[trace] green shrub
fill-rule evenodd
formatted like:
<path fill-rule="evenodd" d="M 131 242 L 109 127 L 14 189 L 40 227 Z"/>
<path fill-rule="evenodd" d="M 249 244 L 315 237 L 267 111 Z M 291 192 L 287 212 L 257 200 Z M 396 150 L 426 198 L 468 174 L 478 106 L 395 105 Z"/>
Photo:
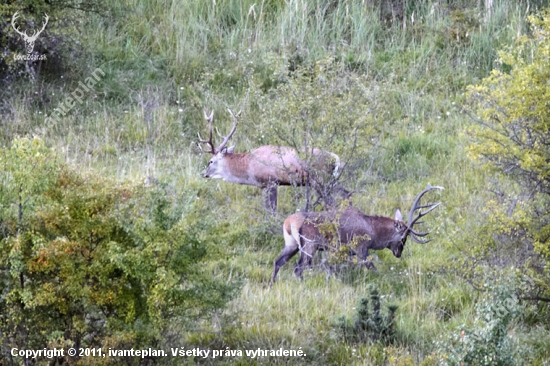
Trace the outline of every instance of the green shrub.
<path fill-rule="evenodd" d="M 313 173 L 315 161 L 311 149 L 318 148 L 335 153 L 340 157 L 340 171 L 337 177 L 319 172 L 311 189 L 300 190 L 304 196 L 297 192 L 294 207 L 303 207 L 307 212 L 320 205 L 333 206 L 337 184 L 348 187 L 354 185 L 359 175 L 368 170 L 368 166 L 372 163 L 372 151 L 379 131 L 372 115 L 366 112 L 373 106 L 373 95 L 365 90 L 366 78 L 348 70 L 343 63 L 329 57 L 312 64 L 298 66 L 294 72 L 283 69 L 272 75 L 274 87 L 266 91 L 252 79 L 250 98 L 251 109 L 248 117 L 254 122 L 242 121 L 250 125 L 248 138 L 259 144 L 268 144 L 294 147 L 297 150 L 309 171 Z"/>
<path fill-rule="evenodd" d="M 448 338 L 436 343 L 443 365 L 493 365 L 497 366 L 516 365 L 524 354 L 525 350 L 520 349 L 513 337 L 513 333 L 509 334 L 511 323 L 523 314 L 523 309 L 514 294 L 505 289 L 498 289 L 490 298 L 482 301 L 476 307 L 476 317 L 472 326 L 461 326 Z"/>
<path fill-rule="evenodd" d="M 208 248 L 217 239 L 208 236 L 208 224 L 192 205 L 179 206 L 173 192 L 162 185 L 146 186 L 130 183 L 118 183 L 98 176 L 82 175 L 62 164 L 58 158 L 39 138 L 20 138 L 13 141 L 12 146 L 0 150 L 0 290 L 0 329 L 2 333 L 2 352 L 8 355 L 11 347 L 22 349 L 38 349 L 58 347 L 104 347 L 127 348 L 159 345 L 167 329 L 222 307 L 236 289 L 224 279 L 216 279 L 202 269 Z"/>
<path fill-rule="evenodd" d="M 550 11 L 546 10 L 529 18 L 532 34 L 519 37 L 514 44 L 499 53 L 500 69 L 496 69 L 478 85 L 469 88 L 470 103 L 476 114 L 475 124 L 467 131 L 474 140 L 469 149 L 473 159 L 482 163 L 501 180 L 493 181 L 494 200 L 490 201 L 486 210 L 488 219 L 486 224 L 490 237 L 485 236 L 485 240 L 494 244 L 489 252 L 483 258 L 494 256 L 493 251 L 502 255 L 497 259 L 507 267 L 514 266 L 522 269 L 524 276 L 535 285 L 521 295 L 537 300 L 550 301 L 550 179 L 550 136 L 548 132 L 550 124 L 550 112 L 547 106 L 547 81 L 550 75 L 547 65 L 550 54 Z M 505 257 L 513 257 L 512 263 Z"/>
<path fill-rule="evenodd" d="M 392 344 L 395 340 L 395 314 L 397 310 L 397 306 L 393 305 L 388 305 L 388 310 L 386 314 L 381 313 L 380 294 L 374 285 L 369 285 L 370 299 L 370 308 L 368 298 L 361 299 L 357 308 L 357 313 L 351 322 L 343 316 L 339 318 L 336 326 L 343 339 L 349 342 L 356 343 L 367 343 L 380 342 L 384 344 Z"/>

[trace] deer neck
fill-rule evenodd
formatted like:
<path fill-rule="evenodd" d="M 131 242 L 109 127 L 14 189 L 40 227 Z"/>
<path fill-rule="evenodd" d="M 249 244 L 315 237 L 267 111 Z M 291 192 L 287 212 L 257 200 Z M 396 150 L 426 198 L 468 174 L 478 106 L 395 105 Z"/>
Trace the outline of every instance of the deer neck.
<path fill-rule="evenodd" d="M 393 242 L 400 239 L 401 233 L 398 233 L 395 228 L 395 220 L 387 217 L 377 216 L 370 216 L 371 223 L 373 230 L 371 248 L 376 250 L 380 250 L 388 247 L 389 243 Z"/>
<path fill-rule="evenodd" d="M 234 183 L 259 186 L 257 181 L 253 174 L 251 174 L 249 170 L 250 160 L 249 154 L 245 153 L 232 153 L 230 154 L 226 154 L 224 158 L 224 164 L 228 173 L 224 180 Z"/>

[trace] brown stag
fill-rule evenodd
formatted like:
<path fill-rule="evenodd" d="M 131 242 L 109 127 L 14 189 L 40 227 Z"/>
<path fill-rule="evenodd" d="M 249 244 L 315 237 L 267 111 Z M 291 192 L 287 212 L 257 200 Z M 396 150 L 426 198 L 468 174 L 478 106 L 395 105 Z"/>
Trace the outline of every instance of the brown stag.
<path fill-rule="evenodd" d="M 204 111 L 204 116 L 209 124 L 209 139 L 203 139 L 199 136 L 199 148 L 204 152 L 211 153 L 213 156 L 208 163 L 206 171 L 202 176 L 206 178 L 221 179 L 233 183 L 256 186 L 264 189 L 265 208 L 275 213 L 277 204 L 277 187 L 283 185 L 303 186 L 309 183 L 320 183 L 330 175 L 334 180 L 339 176 L 340 160 L 336 154 L 319 149 L 307 149 L 311 157 L 305 161 L 299 157 L 298 152 L 291 147 L 279 146 L 262 146 L 248 153 L 233 153 L 234 146 L 226 148 L 228 142 L 236 130 L 238 118 L 241 112 L 235 114 L 228 109 L 233 121 L 233 125 L 228 135 L 224 137 L 219 147 L 214 147 L 212 140 L 213 135 L 212 131 L 213 111 L 209 116 Z M 201 144 L 209 145 L 209 150 L 203 150 Z"/>
<path fill-rule="evenodd" d="M 328 244 L 336 234 L 339 243 L 344 244 L 357 240 L 357 245 L 352 254 L 357 254 L 360 260 L 366 262 L 368 267 L 374 269 L 374 265 L 370 261 L 366 261 L 370 250 L 381 250 L 387 248 L 391 250 L 395 257 L 400 258 L 406 241 L 409 236 L 417 243 L 424 244 L 429 242 L 418 238 L 427 236 L 430 232 L 417 232 L 413 227 L 419 219 L 438 207 L 442 202 L 424 205 L 419 205 L 420 199 L 428 192 L 435 189 L 444 189 L 441 187 L 428 185 L 415 199 L 408 216 L 408 224 L 404 223 L 399 209 L 396 210 L 394 219 L 387 217 L 366 215 L 351 206 L 342 211 L 306 212 L 300 212 L 289 216 L 284 222 L 283 231 L 285 246 L 281 254 L 274 262 L 274 269 L 271 280 L 271 287 L 279 270 L 285 263 L 297 253 L 300 252 L 300 257 L 294 269 L 294 273 L 301 278 L 303 269 L 311 264 L 315 251 L 326 249 Z M 328 230 L 324 224 L 335 223 L 336 230 Z M 419 209 L 418 215 L 413 218 L 414 214 Z"/>

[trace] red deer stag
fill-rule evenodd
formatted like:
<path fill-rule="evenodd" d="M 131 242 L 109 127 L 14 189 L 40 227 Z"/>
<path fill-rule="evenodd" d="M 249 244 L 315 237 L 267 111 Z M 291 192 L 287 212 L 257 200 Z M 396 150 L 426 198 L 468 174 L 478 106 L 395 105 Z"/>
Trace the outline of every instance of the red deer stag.
<path fill-rule="evenodd" d="M 358 240 L 357 246 L 354 252 L 363 262 L 367 259 L 370 249 L 379 250 L 387 248 L 391 250 L 395 257 L 400 258 L 408 236 L 417 243 L 424 244 L 429 242 L 418 238 L 427 236 L 430 232 L 419 232 L 413 229 L 418 220 L 439 206 L 441 202 L 419 206 L 420 199 L 428 192 L 435 189 L 444 189 L 441 187 L 428 185 L 415 199 L 408 216 L 408 225 L 402 221 L 402 215 L 399 209 L 396 210 L 394 219 L 386 217 L 367 215 L 350 206 L 343 211 L 335 212 L 330 211 L 320 212 L 300 212 L 289 216 L 284 222 L 283 231 L 285 246 L 281 254 L 274 262 L 274 268 L 270 285 L 272 286 L 279 270 L 285 263 L 297 253 L 300 252 L 300 257 L 294 269 L 294 273 L 301 278 L 303 269 L 311 264 L 315 252 L 326 248 L 333 235 L 337 233 L 339 243 L 346 244 L 356 239 Z M 337 228 L 332 232 L 322 228 L 324 223 L 335 223 Z M 366 265 L 374 270 L 374 265 L 369 261 Z M 417 216 L 413 218 L 414 212 L 420 210 Z"/>
<path fill-rule="evenodd" d="M 209 124 L 209 139 L 203 139 L 199 136 L 199 148 L 204 152 L 211 153 L 213 156 L 208 163 L 206 171 L 202 176 L 206 178 L 221 179 L 233 183 L 256 186 L 264 189 L 265 208 L 275 213 L 277 204 L 277 187 L 283 185 L 304 186 L 309 182 L 318 183 L 327 177 L 327 174 L 335 179 L 339 176 L 340 159 L 336 154 L 318 149 L 307 150 L 311 153 L 311 159 L 307 162 L 301 159 L 294 148 L 282 146 L 262 146 L 248 153 L 233 153 L 234 145 L 226 149 L 226 145 L 236 130 L 238 117 L 241 112 L 235 114 L 228 109 L 233 121 L 233 125 L 228 135 L 224 137 L 220 145 L 215 148 L 212 139 L 212 131 L 213 111 L 209 116 L 204 111 L 204 116 Z M 209 145 L 209 150 L 203 150 L 201 144 Z"/>

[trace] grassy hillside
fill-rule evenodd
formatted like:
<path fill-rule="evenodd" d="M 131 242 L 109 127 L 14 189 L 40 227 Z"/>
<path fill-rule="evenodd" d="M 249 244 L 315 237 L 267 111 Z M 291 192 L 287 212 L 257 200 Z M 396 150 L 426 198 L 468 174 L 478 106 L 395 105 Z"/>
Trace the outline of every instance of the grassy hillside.
<path fill-rule="evenodd" d="M 0 140 L 8 147 L 15 136 L 32 135 L 40 137 L 77 171 L 118 180 L 159 184 L 175 192 L 173 206 L 193 206 L 211 225 L 217 247 L 210 246 L 205 268 L 215 279 L 241 285 L 241 290 L 227 306 L 184 328 L 177 320 L 164 335 L 161 346 L 212 349 L 302 349 L 307 357 L 197 359 L 196 363 L 375 365 L 421 365 L 458 364 L 453 358 L 465 333 L 482 332 L 488 320 L 484 315 L 504 292 L 510 269 L 497 266 L 489 271 L 502 271 L 502 283 L 489 276 L 479 292 L 472 284 L 465 259 L 474 259 L 484 245 L 488 202 L 494 198 L 489 184 L 502 178 L 476 164 L 465 152 L 471 141 L 464 131 L 474 121 L 467 115 L 466 86 L 479 83 L 494 68 L 500 68 L 496 51 L 513 43 L 518 36 L 529 32 L 525 16 L 548 4 L 544 1 L 397 1 L 275 0 L 169 1 L 123 0 L 114 5 L 104 2 L 105 13 L 66 11 L 81 22 L 75 35 L 83 52 L 54 72 L 42 75 L 30 70 L 7 79 L 2 95 Z M 340 183 L 353 192 L 352 204 L 367 214 L 393 217 L 396 207 L 407 213 L 415 196 L 428 184 L 444 186 L 445 191 L 432 197 L 444 203 L 425 219 L 432 241 L 422 246 L 409 240 L 400 260 L 387 251 L 377 252 L 376 273 L 350 264 L 329 278 L 319 265 L 305 272 L 303 282 L 292 276 L 293 259 L 280 271 L 277 283 L 269 289 L 274 260 L 283 248 L 282 223 L 286 216 L 305 206 L 305 188 L 279 187 L 279 211 L 276 216 L 263 211 L 260 189 L 200 177 L 209 157 L 196 149 L 197 133 L 207 134 L 202 110 L 214 110 L 214 124 L 225 135 L 232 124 L 226 108 L 244 111 L 232 142 L 241 153 L 263 144 L 322 146 L 346 158 L 348 168 Z M 501 356 L 508 351 L 516 364 L 546 365 L 550 358 L 548 308 L 543 303 L 521 302 L 521 315 L 506 324 L 507 343 L 496 347 Z M 369 284 L 380 292 L 383 310 L 389 304 L 397 305 L 394 342 L 354 342 L 343 338 L 338 326 L 338 317 L 353 318 L 361 298 L 369 297 Z M 105 74 L 82 101 L 54 122 L 46 120 L 75 89 L 99 67 Z M 182 359 L 164 358 L 158 364 L 180 364 Z M 501 364 L 492 359 L 477 364 Z M 480 348 L 479 355 L 491 353 Z M 126 362 L 140 364 L 139 358 Z"/>

